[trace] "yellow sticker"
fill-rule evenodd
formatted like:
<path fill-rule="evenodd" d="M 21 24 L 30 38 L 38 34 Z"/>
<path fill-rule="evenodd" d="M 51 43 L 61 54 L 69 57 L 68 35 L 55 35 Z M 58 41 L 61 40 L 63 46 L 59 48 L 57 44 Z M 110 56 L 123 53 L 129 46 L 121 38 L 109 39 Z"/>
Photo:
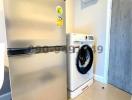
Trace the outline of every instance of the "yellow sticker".
<path fill-rule="evenodd" d="M 63 8 L 61 6 L 57 6 L 56 9 L 57 13 L 61 15 L 63 14 Z"/>
<path fill-rule="evenodd" d="M 59 16 L 58 18 L 57 16 L 57 22 L 56 20 L 57 27 L 62 27 L 64 22 L 63 18 Z"/>

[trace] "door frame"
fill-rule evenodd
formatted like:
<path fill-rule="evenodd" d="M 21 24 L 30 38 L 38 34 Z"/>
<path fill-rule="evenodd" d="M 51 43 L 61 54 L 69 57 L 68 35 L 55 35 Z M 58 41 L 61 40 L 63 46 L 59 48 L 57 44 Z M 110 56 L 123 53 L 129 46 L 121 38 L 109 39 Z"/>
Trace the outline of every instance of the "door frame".
<path fill-rule="evenodd" d="M 104 67 L 105 65 L 104 70 L 104 83 L 107 84 L 108 84 L 108 74 L 109 64 L 109 60 L 110 46 L 110 37 L 111 25 L 112 11 L 112 0 L 108 0 L 107 5 L 107 13 L 106 26 L 106 38 L 105 51 L 105 62 Z"/>

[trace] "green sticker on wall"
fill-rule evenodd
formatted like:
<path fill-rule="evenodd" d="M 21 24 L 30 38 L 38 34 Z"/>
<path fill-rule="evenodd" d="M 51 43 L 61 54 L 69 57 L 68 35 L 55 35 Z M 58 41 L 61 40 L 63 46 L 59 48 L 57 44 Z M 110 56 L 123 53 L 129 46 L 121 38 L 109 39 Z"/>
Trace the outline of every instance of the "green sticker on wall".
<path fill-rule="evenodd" d="M 61 15 L 63 14 L 63 8 L 61 6 L 57 6 L 56 8 L 56 12 Z"/>

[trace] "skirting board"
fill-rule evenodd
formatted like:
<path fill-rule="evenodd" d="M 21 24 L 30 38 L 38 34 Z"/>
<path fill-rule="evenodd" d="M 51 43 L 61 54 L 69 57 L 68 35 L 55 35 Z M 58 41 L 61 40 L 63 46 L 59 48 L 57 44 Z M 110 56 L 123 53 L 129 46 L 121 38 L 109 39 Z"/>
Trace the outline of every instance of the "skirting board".
<path fill-rule="evenodd" d="M 104 84 L 106 84 L 105 78 L 101 76 L 97 75 L 94 75 L 94 80 L 98 81 Z"/>

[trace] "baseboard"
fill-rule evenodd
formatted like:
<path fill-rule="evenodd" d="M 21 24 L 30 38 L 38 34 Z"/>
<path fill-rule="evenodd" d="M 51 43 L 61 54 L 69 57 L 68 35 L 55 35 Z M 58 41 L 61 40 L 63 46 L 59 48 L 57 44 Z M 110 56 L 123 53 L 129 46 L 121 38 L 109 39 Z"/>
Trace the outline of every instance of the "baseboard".
<path fill-rule="evenodd" d="M 106 84 L 105 78 L 101 76 L 97 75 L 94 75 L 94 80 L 98 81 L 104 84 Z"/>

